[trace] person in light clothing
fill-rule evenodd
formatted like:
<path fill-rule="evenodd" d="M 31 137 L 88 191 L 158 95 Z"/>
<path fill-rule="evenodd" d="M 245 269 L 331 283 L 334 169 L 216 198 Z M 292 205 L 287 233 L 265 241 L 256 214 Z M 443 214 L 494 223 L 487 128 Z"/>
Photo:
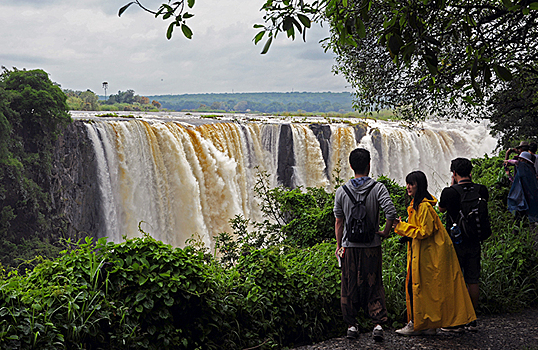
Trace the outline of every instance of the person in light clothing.
<path fill-rule="evenodd" d="M 383 341 L 383 331 L 382 324 L 387 321 L 387 311 L 385 303 L 385 294 L 382 279 L 382 260 L 381 237 L 388 237 L 391 229 L 393 220 L 396 216 L 396 211 L 386 187 L 368 176 L 370 168 L 370 153 L 365 149 L 357 148 L 350 153 L 349 162 L 355 174 L 354 178 L 348 181 L 345 185 L 338 188 L 335 194 L 334 214 L 335 218 L 335 233 L 337 241 L 336 255 L 341 258 L 341 307 L 344 320 L 348 326 L 346 337 L 353 339 L 358 337 L 357 317 L 359 308 L 363 309 L 374 323 L 373 336 L 375 341 Z M 347 222 L 351 221 L 353 204 L 350 194 L 357 200 L 364 200 L 366 208 L 366 219 L 371 222 L 366 239 L 360 238 L 356 240 L 348 231 Z M 379 212 L 381 207 L 384 211 L 386 219 L 384 231 L 379 232 Z"/>

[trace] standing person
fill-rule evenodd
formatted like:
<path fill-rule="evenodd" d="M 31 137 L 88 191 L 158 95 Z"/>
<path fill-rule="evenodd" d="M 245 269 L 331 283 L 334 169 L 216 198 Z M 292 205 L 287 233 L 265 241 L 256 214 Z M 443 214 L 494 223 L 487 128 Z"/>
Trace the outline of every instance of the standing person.
<path fill-rule="evenodd" d="M 354 178 L 350 180 L 343 186 L 337 189 L 335 196 L 334 213 L 336 218 L 335 229 L 337 244 L 336 254 L 341 260 L 341 307 L 344 320 L 348 324 L 347 337 L 353 339 L 358 337 L 357 317 L 359 307 L 363 309 L 374 323 L 373 337 L 375 341 L 383 341 L 383 329 L 381 325 L 387 321 L 387 313 L 385 301 L 385 294 L 382 279 L 382 260 L 381 237 L 388 237 L 393 221 L 396 217 L 396 210 L 385 186 L 381 183 L 375 181 L 368 176 L 370 169 L 370 153 L 365 149 L 358 148 L 352 151 L 349 156 L 349 163 L 355 174 Z M 355 201 L 364 201 L 366 215 L 365 220 L 366 225 L 365 234 L 354 237 L 353 214 Z M 386 217 L 386 224 L 383 231 L 379 232 L 379 211 L 382 207 Z"/>
<path fill-rule="evenodd" d="M 512 160 L 504 160 L 505 165 L 512 165 L 516 167 L 516 173 L 510 190 L 508 194 L 507 203 L 508 209 L 517 216 L 527 216 L 531 224 L 538 222 L 538 182 L 536 176 L 534 165 L 532 161 L 532 155 L 528 152 L 521 152 L 518 157 Z"/>
<path fill-rule="evenodd" d="M 506 151 L 505 156 L 505 160 L 509 160 L 512 153 L 516 155 L 516 158 L 520 153 L 525 151 L 529 151 L 529 146 L 528 142 L 524 141 L 521 141 L 519 145 L 514 148 L 510 148 Z M 509 168 L 505 162 L 504 166 L 505 170 L 506 173 L 511 183 L 514 181 L 514 176 L 516 175 L 512 175 Z"/>
<path fill-rule="evenodd" d="M 514 153 L 514 154 L 518 155 L 522 152 L 530 151 L 529 150 L 530 147 L 528 142 L 526 141 L 521 141 L 519 145 L 514 148 L 510 148 L 506 151 L 505 156 L 505 160 L 508 160 L 510 156 L 510 154 Z"/>
<path fill-rule="evenodd" d="M 450 171 L 452 172 L 452 186 L 444 188 L 441 194 L 439 205 L 439 211 L 443 213 L 447 211 L 446 223 L 448 232 L 458 221 L 462 207 L 462 194 L 467 197 L 466 193 L 476 193 L 476 197 L 483 199 L 486 204 L 489 199 L 489 195 L 487 187 L 483 185 L 473 183 L 471 179 L 472 165 L 471 161 L 465 158 L 457 158 L 451 161 Z M 462 234 L 461 240 L 453 240 L 455 250 L 459 261 L 474 309 L 477 310 L 479 299 L 480 288 L 479 290 L 481 249 L 480 240 L 477 234 Z M 475 319 L 464 327 L 471 331 L 477 331 L 477 323 Z M 488 222 L 484 226 L 484 237 L 491 235 L 491 229 Z M 444 331 L 463 331 L 463 328 L 455 327 L 457 328 L 445 328 Z M 469 213 L 462 213 L 466 215 Z"/>
<path fill-rule="evenodd" d="M 476 317 L 451 240 L 440 219 L 433 207 L 438 201 L 427 191 L 427 180 L 425 174 L 420 171 L 414 171 L 406 176 L 406 186 L 408 195 L 413 198 L 408 208 L 409 219 L 408 223 L 395 220 L 394 231 L 400 235 L 412 239 L 408 243 L 407 258 L 406 300 L 408 324 L 395 332 L 401 335 L 433 335 L 437 333 L 437 328 L 457 326 L 475 321 Z"/>

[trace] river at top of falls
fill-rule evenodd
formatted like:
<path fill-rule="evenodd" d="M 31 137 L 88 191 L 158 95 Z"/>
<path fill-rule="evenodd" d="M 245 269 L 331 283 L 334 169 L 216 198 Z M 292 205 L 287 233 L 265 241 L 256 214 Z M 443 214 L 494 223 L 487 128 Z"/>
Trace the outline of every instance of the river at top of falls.
<path fill-rule="evenodd" d="M 403 185 L 406 174 L 414 170 L 422 170 L 428 177 L 430 193 L 437 195 L 450 181 L 450 160 L 459 157 L 481 157 L 494 151 L 497 140 L 490 135 L 486 123 L 468 123 L 464 121 L 437 122 L 429 121 L 422 123 L 420 128 L 408 128 L 397 122 L 338 118 L 331 120 L 319 117 L 273 117 L 239 114 L 225 114 L 214 116 L 176 112 L 145 113 L 127 112 L 114 112 L 118 117 L 96 117 L 100 112 L 71 112 L 74 119 L 87 120 L 86 127 L 95 152 L 103 218 L 107 226 L 99 236 L 108 236 L 112 241 L 120 242 L 123 236 L 130 237 L 141 236 L 137 226 L 143 221 L 142 228 L 158 240 L 180 247 L 194 234 L 198 234 L 207 246 L 211 247 L 214 235 L 220 232 L 231 232 L 229 219 L 237 215 L 254 220 L 263 220 L 258 200 L 253 191 L 256 181 L 256 172 L 262 170 L 268 173 L 271 186 L 284 185 L 290 187 L 323 187 L 332 191 L 335 175 L 345 180 L 353 176 L 348 163 L 349 153 L 359 146 L 371 151 L 371 177 L 385 175 Z"/>

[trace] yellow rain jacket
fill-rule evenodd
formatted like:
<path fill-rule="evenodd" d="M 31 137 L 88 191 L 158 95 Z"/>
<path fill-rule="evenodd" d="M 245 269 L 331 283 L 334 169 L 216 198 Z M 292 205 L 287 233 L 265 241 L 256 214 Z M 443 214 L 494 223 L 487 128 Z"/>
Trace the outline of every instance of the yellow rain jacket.
<path fill-rule="evenodd" d="M 432 207 L 438 202 L 435 198 L 431 200 L 425 199 L 419 204 L 418 211 L 413 210 L 413 201 L 408 208 L 409 219 L 408 223 L 400 222 L 394 230 L 398 235 L 410 237 L 412 241 L 408 243 L 406 289 L 407 311 L 408 321 L 413 320 L 415 330 L 456 326 L 466 324 L 476 319 L 475 313 L 452 242 L 438 215 Z M 411 310 L 408 287 L 409 283 L 410 271 L 412 280 L 413 310 Z"/>

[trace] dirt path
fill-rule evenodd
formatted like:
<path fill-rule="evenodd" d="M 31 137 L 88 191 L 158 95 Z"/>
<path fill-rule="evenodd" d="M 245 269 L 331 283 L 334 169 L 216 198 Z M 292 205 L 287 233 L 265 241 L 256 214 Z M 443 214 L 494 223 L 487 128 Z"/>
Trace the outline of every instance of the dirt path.
<path fill-rule="evenodd" d="M 396 334 L 393 329 L 385 329 L 385 340 L 381 343 L 375 343 L 372 338 L 371 333 L 363 333 L 357 340 L 349 340 L 344 337 L 332 339 L 318 344 L 298 347 L 294 350 L 318 350 L 363 349 L 388 349 L 392 350 L 401 349 L 417 350 L 422 349 L 455 349 L 459 350 L 476 349 L 501 350 L 538 350 L 538 309 L 528 309 L 520 313 L 497 315 L 485 315 L 479 317 L 479 331 L 475 333 L 465 332 L 460 334 L 440 332 L 435 336 L 424 336 L 406 337 Z"/>

